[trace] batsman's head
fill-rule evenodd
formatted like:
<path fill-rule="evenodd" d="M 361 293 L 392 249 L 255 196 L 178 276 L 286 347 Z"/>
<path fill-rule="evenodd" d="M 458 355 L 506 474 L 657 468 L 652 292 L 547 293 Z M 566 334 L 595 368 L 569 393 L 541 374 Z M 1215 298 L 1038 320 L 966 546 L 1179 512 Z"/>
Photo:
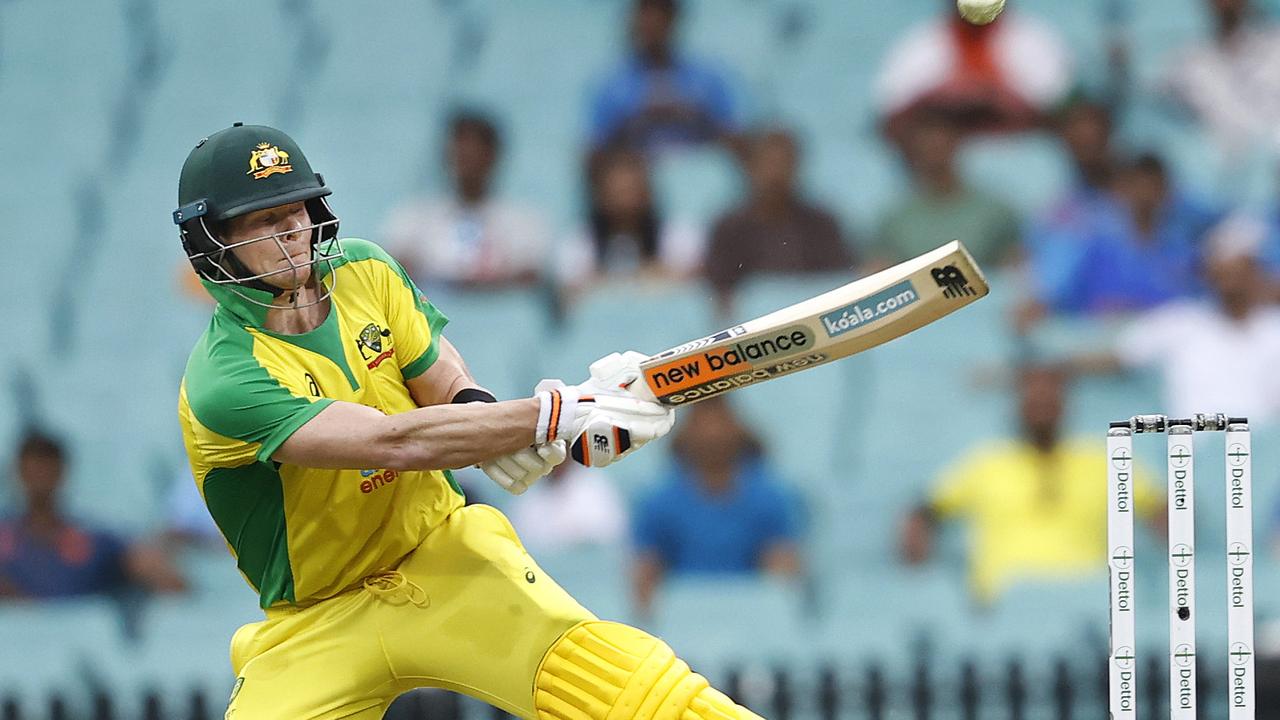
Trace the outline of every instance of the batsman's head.
<path fill-rule="evenodd" d="M 236 124 L 199 141 L 184 163 L 179 182 L 179 208 L 172 213 L 193 268 L 207 285 L 230 287 L 238 296 L 260 305 L 270 305 L 274 299 L 328 275 L 333 261 L 341 257 L 341 249 L 337 241 L 338 221 L 325 199 L 330 193 L 321 176 L 314 172 L 300 148 L 288 135 L 272 127 Z M 326 288 L 313 302 L 328 296 Z"/>

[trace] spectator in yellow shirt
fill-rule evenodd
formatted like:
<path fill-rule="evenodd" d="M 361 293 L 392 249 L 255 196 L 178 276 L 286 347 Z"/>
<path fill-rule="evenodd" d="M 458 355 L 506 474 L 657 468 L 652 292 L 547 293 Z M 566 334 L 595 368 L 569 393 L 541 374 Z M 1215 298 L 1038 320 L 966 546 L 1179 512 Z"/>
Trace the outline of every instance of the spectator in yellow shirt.
<path fill-rule="evenodd" d="M 1059 368 L 1031 365 L 1017 372 L 1021 437 L 995 441 L 969 452 L 945 471 L 927 502 L 911 512 L 904 525 L 901 540 L 903 559 L 912 564 L 923 562 L 931 556 L 934 538 L 941 522 L 961 520 L 968 525 L 970 586 L 975 599 L 984 604 L 995 601 L 1003 591 L 1019 581 L 1068 579 L 1095 572 L 1106 566 L 1106 453 L 1101 434 L 1097 439 L 1064 440 L 1059 435 L 1064 403 L 1065 375 Z M 1136 482 L 1137 512 L 1163 533 L 1162 499 L 1141 475 Z"/>

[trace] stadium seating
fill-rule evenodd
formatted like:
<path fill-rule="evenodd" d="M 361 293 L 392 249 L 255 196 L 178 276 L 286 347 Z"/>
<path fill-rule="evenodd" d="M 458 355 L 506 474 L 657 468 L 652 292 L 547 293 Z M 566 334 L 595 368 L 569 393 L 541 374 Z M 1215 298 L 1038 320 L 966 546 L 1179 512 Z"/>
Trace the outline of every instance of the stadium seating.
<path fill-rule="evenodd" d="M 140 640 L 127 656 L 130 661 L 127 665 L 114 665 L 116 686 L 127 691 L 124 696 L 138 699 L 156 695 L 167 712 L 176 714 L 202 696 L 208 707 L 218 708 L 229 695 L 235 679 L 230 667 L 229 652 L 231 636 L 241 625 L 262 620 L 262 615 L 251 593 L 243 592 L 238 602 L 173 600 L 155 600 L 144 607 L 141 619 L 142 633 Z"/>
<path fill-rule="evenodd" d="M 629 574 L 619 571 L 627 567 L 628 557 L 623 548 L 615 546 L 592 545 L 547 552 L 535 552 L 534 556 L 540 567 L 585 607 L 600 618 L 617 621 L 629 621 L 632 617 Z"/>
<path fill-rule="evenodd" d="M 3 630 L 0 657 L 0 697 L 15 698 L 20 707 L 28 708 L 34 718 L 53 718 L 52 701 L 59 698 L 67 712 L 87 715 L 92 691 L 111 689 L 106 674 L 118 663 L 125 646 L 120 610 L 110 601 L 96 599 L 34 604 L 0 604 L 0 626 Z"/>
<path fill-rule="evenodd" d="M 535 349 L 549 343 L 552 331 L 547 292 L 532 290 L 515 290 L 502 292 L 432 293 L 432 301 L 450 320 L 444 331 L 445 336 L 458 348 L 478 382 L 502 399 L 528 397 L 541 376 Z"/>
<path fill-rule="evenodd" d="M 720 150 L 702 150 L 659 157 L 653 169 L 655 189 L 659 206 L 674 222 L 689 224 L 709 231 L 717 216 L 734 204 L 741 193 L 739 171 L 727 152 Z"/>
<path fill-rule="evenodd" d="M 786 582 L 734 576 L 697 578 L 675 578 L 665 582 L 654 602 L 652 620 L 641 620 L 640 624 L 669 642 L 694 664 L 704 664 L 709 668 L 724 668 L 743 661 L 742 650 L 744 643 L 750 642 L 752 661 L 767 665 L 790 659 L 799 659 L 811 652 L 812 633 L 801 590 L 798 586 Z M 766 633 L 756 632 L 765 618 L 771 629 Z"/>
<path fill-rule="evenodd" d="M 851 422 L 859 414 L 869 392 L 866 382 L 869 362 L 864 358 L 854 358 L 837 364 L 794 375 L 733 396 L 733 401 L 741 410 L 749 424 L 761 434 L 771 459 L 778 467 L 797 476 L 793 479 L 808 489 L 824 493 L 847 481 L 846 473 L 861 459 L 849 438 Z M 847 273 L 790 278 L 784 277 L 764 277 L 746 282 L 734 309 L 734 321 L 756 318 L 852 281 L 855 276 Z"/>
<path fill-rule="evenodd" d="M 1025 217 L 1032 217 L 1045 210 L 1071 180 L 1071 170 L 1055 139 L 1048 134 L 1030 134 L 1016 139 L 996 138 L 971 142 L 964 148 L 961 160 L 963 171 L 975 186 L 994 196 L 1011 203 L 1016 210 Z M 1013 176 L 1022 179 L 1012 186 L 1007 180 Z"/>

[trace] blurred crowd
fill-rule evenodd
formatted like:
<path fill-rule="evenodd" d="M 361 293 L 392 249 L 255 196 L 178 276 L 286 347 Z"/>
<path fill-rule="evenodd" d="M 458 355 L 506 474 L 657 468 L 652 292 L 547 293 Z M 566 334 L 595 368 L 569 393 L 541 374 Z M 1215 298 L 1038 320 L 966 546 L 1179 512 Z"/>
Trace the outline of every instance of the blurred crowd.
<path fill-rule="evenodd" d="M 864 218 L 858 235 L 804 187 L 805 148 L 799 134 L 779 123 L 748 124 L 742 97 L 715 59 L 687 55 L 678 41 L 683 8 L 678 0 L 634 0 L 626 30 L 630 48 L 602 77 L 589 102 L 581 162 L 584 212 L 567 233 L 557 232 L 546 211 L 503 192 L 496 181 L 507 147 L 498 110 L 451 108 L 442 145 L 447 184 L 428 196 L 409 198 L 387 218 L 380 240 L 427 292 L 539 286 L 562 312 L 596 285 L 614 281 L 707 282 L 727 319 L 733 313 L 735 289 L 754 275 L 875 271 L 960 237 L 980 264 L 1022 279 L 1019 302 L 1008 321 L 1025 343 L 1024 358 L 994 390 L 1016 397 L 1015 433 L 953 457 L 931 493 L 903 516 L 898 540 L 903 564 L 934 563 L 936 534 L 950 523 L 968 532 L 969 588 L 976 602 L 989 603 L 1020 580 L 1079 577 L 1104 566 L 1105 472 L 1100 438 L 1066 438 L 1060 420 L 1074 381 L 1084 375 L 1144 372 L 1160 378 L 1164 412 L 1178 415 L 1225 407 L 1262 425 L 1280 421 L 1280 201 L 1265 209 L 1221 206 L 1186 189 L 1159 148 L 1130 146 L 1116 130 L 1132 94 L 1123 47 L 1113 48 L 1104 88 L 1088 88 L 1077 75 L 1078 58 L 1051 26 L 1014 7 L 993 24 L 976 28 L 957 18 L 952 0 L 940 1 L 936 17 L 901 36 L 878 68 L 873 101 L 878 129 L 899 158 L 908 187 L 878 218 Z M 805 503 L 785 481 L 731 402 L 714 401 L 686 409 L 670 443 L 671 459 L 650 493 L 633 504 L 603 478 L 568 463 L 512 505 L 513 520 L 534 554 L 585 545 L 626 543 L 633 549 L 633 602 L 642 615 L 664 578 L 678 575 L 760 573 L 795 579 L 804 577 Z M 117 592 L 183 592 L 186 583 L 172 560 L 173 548 L 221 544 L 189 477 L 178 479 L 163 540 L 130 541 L 80 523 L 62 512 L 57 491 L 69 457 L 56 438 L 34 430 L 18 446 L 13 476 L 22 493 L 15 513 L 0 519 L 0 596 L 35 598 Z M 1205 0 L 1213 33 L 1176 53 L 1159 86 L 1160 101 L 1228 155 L 1280 140 L 1280 27 L 1248 0 Z M 959 159 L 968 142 L 1028 133 L 1049 134 L 1072 169 L 1072 180 L 1045 210 L 1028 217 L 991 189 L 979 189 L 964 176 Z M 741 198 L 706 227 L 669 215 L 656 198 L 652 174 L 655 158 L 696 148 L 718 148 L 737 163 L 744 181 Z M 1064 358 L 1043 359 L 1036 349 L 1036 334 L 1047 325 L 1081 318 L 1115 321 L 1115 342 Z M 1138 496 L 1141 514 L 1161 533 L 1162 499 L 1150 477 Z"/>

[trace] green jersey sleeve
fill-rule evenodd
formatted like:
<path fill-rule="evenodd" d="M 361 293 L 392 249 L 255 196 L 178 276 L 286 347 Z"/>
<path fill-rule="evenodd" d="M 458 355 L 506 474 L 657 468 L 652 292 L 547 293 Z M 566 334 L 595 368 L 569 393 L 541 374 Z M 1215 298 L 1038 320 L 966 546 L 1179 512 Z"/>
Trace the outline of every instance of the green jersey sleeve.
<path fill-rule="evenodd" d="M 260 461 L 266 462 L 294 432 L 334 401 L 327 398 L 310 398 L 290 388 L 253 354 L 253 337 L 247 330 L 227 336 L 212 352 L 194 354 L 199 360 L 188 365 L 186 384 L 191 412 L 201 425 L 220 435 L 256 446 L 255 457 Z"/>

